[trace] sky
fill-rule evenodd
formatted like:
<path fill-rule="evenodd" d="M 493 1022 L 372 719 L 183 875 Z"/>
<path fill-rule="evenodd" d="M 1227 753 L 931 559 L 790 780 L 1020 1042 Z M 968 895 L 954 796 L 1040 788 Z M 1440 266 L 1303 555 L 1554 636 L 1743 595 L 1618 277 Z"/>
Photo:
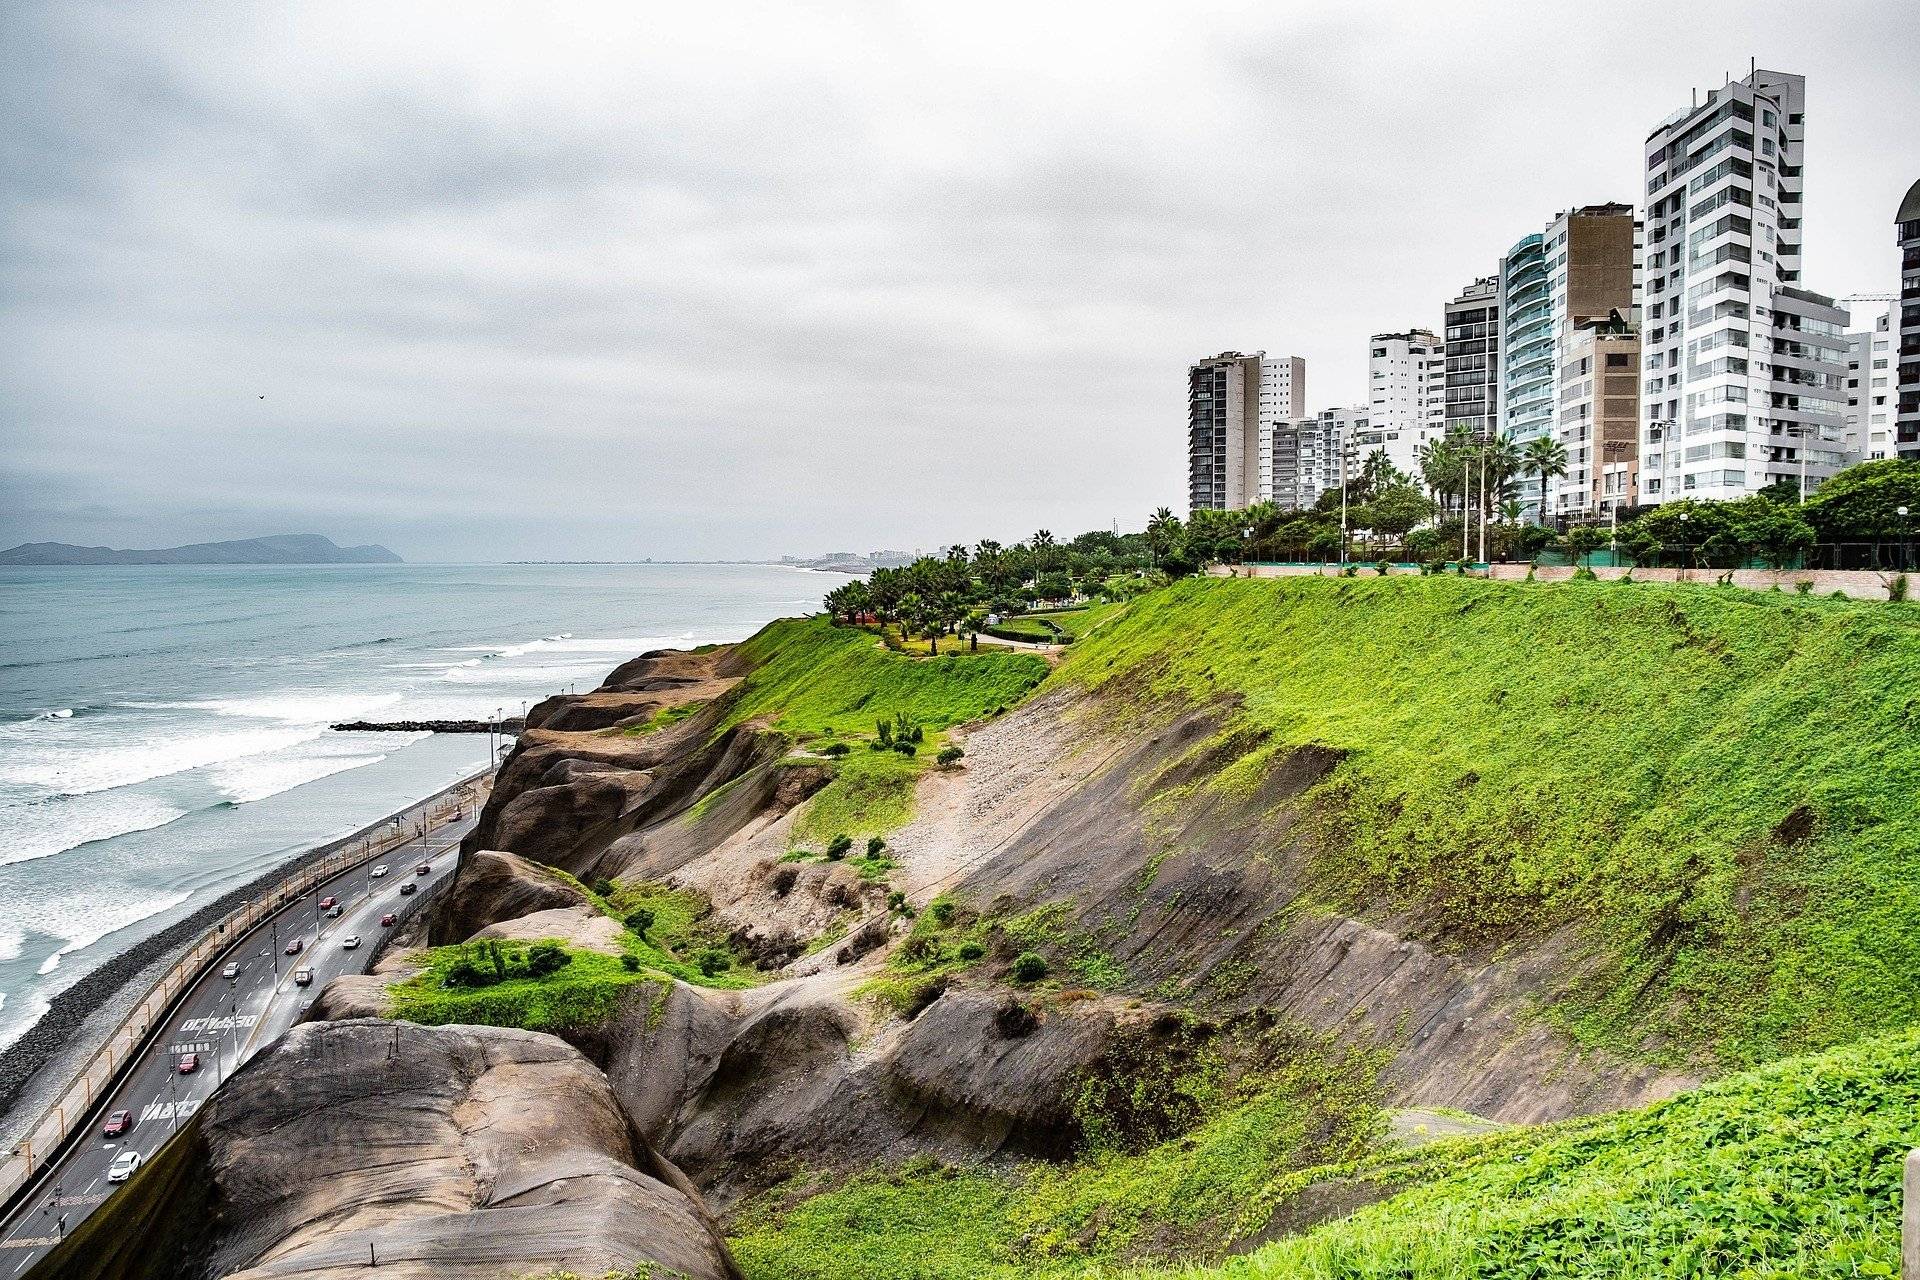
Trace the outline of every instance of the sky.
<path fill-rule="evenodd" d="M 388 545 L 410 560 L 744 558 L 1139 528 L 1155 506 L 1184 509 L 1185 365 L 1226 348 L 1304 356 L 1309 410 L 1365 401 L 1368 334 L 1439 323 L 1443 301 L 1564 207 L 1639 197 L 1643 137 L 1691 96 L 1759 64 L 1808 76 L 1805 283 L 1835 296 L 1894 289 L 1892 214 L 1920 167 L 1920 4 L 1882 3 L 1194 3 L 742 4 L 321 2 L 0 5 L 0 546 L 33 539 L 139 547 L 296 531 Z"/>

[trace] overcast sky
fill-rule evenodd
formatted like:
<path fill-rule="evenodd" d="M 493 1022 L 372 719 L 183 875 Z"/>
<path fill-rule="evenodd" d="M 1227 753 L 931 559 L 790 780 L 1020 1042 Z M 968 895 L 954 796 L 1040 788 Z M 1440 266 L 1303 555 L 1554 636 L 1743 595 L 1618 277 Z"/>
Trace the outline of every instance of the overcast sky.
<path fill-rule="evenodd" d="M 1154 505 L 1184 508 L 1184 370 L 1189 359 L 1231 347 L 1305 356 L 1310 409 L 1364 401 L 1368 333 L 1438 323 L 1443 300 L 1567 205 L 1638 198 L 1641 142 L 1657 121 L 1750 60 L 1809 77 L 1805 280 L 1830 294 L 1892 290 L 1898 273 L 1890 219 L 1920 160 L 1920 4 L 1715 3 L 1453 4 L 769 4 L 65 3 L 8 0 L 0 9 L 0 545 L 38 538 L 136 547 L 299 530 L 388 544 L 410 559 L 701 557 L 895 547 L 1141 523 Z"/>

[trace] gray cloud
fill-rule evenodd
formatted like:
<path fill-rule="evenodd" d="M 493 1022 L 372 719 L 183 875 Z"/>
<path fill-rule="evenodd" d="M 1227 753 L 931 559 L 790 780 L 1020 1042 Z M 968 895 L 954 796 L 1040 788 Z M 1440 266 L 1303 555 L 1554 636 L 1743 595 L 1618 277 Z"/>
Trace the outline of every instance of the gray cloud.
<path fill-rule="evenodd" d="M 1837 294 L 1892 286 L 1891 206 L 1920 169 L 1920 95 L 1904 52 L 1920 42 L 1920 18 L 1904 3 L 1803 5 L 1697 5 L 1687 21 L 1712 35 L 1674 50 L 1645 36 L 1673 10 L 1636 0 L 1573 16 L 1540 6 L 1111 6 L 543 7 L 388 3 L 7 6 L 0 30 L 0 537 L 153 544 L 301 528 L 392 544 L 413 558 L 744 554 L 898 544 L 1132 522 L 1182 494 L 1182 370 L 1189 357 L 1235 345 L 1305 354 L 1315 408 L 1363 398 L 1366 334 L 1437 320 L 1442 300 L 1562 206 L 1635 196 L 1641 138 L 1660 116 L 1751 54 L 1810 76 L 1808 281 Z"/>

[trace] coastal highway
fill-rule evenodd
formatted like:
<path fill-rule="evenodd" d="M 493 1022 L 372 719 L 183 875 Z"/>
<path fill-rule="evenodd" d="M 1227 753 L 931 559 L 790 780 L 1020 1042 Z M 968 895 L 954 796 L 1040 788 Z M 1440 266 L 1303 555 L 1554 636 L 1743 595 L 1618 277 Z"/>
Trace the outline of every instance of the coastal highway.
<path fill-rule="evenodd" d="M 421 894 L 455 869 L 457 844 L 476 822 L 471 812 L 464 819 L 440 825 L 287 903 L 216 961 L 169 1014 L 164 1031 L 150 1038 L 144 1053 L 91 1121 L 59 1154 L 52 1172 L 40 1180 L 0 1226 L 0 1280 L 20 1276 L 78 1222 L 119 1188 L 107 1182 L 108 1167 L 126 1147 L 149 1159 L 240 1064 L 296 1023 L 331 978 L 367 971 L 386 932 L 379 919 L 417 899 L 402 894 L 401 885 L 411 882 Z M 101 1134 L 107 1115 L 123 1108 L 131 1113 L 134 1127 L 118 1139 Z M 329 895 L 340 899 L 341 916 L 330 919 L 318 904 Z M 199 1068 L 188 1075 L 178 1070 L 182 1054 L 198 1054 Z M 303 967 L 314 970 L 311 985 L 297 985 L 294 974 Z M 285 955 L 285 947 L 296 938 L 303 944 L 299 955 Z M 238 966 L 234 979 L 222 976 L 229 961 Z M 341 944 L 353 935 L 362 941 L 350 951 Z M 389 874 L 376 878 L 370 872 L 384 862 Z M 424 877 L 415 873 L 423 861 L 432 868 Z"/>

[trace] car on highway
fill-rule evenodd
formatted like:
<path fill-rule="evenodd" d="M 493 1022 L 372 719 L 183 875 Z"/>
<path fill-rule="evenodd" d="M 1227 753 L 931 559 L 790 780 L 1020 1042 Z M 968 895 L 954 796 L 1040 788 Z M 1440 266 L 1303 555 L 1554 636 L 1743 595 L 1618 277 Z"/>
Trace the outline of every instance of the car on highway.
<path fill-rule="evenodd" d="M 294 972 L 293 979 L 297 986 L 304 987 L 311 985 L 314 980 L 314 970 L 310 967 L 301 967 Z"/>
<path fill-rule="evenodd" d="M 199 1069 L 200 1063 L 197 1052 L 187 1052 L 180 1055 L 177 1062 L 177 1069 L 179 1074 L 184 1075 L 193 1074 Z"/>
<path fill-rule="evenodd" d="M 397 918 L 395 913 L 391 912 L 386 912 L 380 918 L 380 925 L 383 927 L 390 927 L 394 925 Z"/>
<path fill-rule="evenodd" d="M 337 896 L 331 895 L 320 898 L 318 906 L 322 910 L 327 910 L 337 905 L 339 900 Z"/>
<path fill-rule="evenodd" d="M 415 870 L 415 874 L 420 877 L 425 877 L 431 873 L 431 863 L 423 862 L 416 866 Z"/>
<path fill-rule="evenodd" d="M 283 952 L 288 955 L 298 955 L 303 950 L 304 944 L 302 939 L 296 938 L 287 944 Z"/>
<path fill-rule="evenodd" d="M 350 935 L 343 940 L 341 944 L 342 949 L 351 951 L 359 948 L 361 944 L 361 938 L 357 935 Z"/>
<path fill-rule="evenodd" d="M 240 964 L 236 961 L 230 961 L 223 967 L 221 975 L 224 979 L 231 980 L 238 978 L 240 970 Z"/>
<path fill-rule="evenodd" d="M 118 1138 L 130 1131 L 133 1126 L 133 1117 L 131 1111 L 122 1109 L 110 1113 L 103 1127 L 102 1133 L 105 1138 Z"/>
<path fill-rule="evenodd" d="M 400 892 L 403 896 L 410 895 L 416 892 L 417 886 L 413 881 L 406 881 L 401 884 L 400 888 Z"/>
<path fill-rule="evenodd" d="M 342 914 L 343 910 L 342 906 L 337 903 L 326 910 L 326 914 L 328 918 L 339 918 Z"/>
<path fill-rule="evenodd" d="M 139 1152 L 129 1148 L 119 1152 L 109 1166 L 105 1180 L 110 1184 L 117 1184 L 126 1182 L 143 1162 L 143 1158 Z"/>
<path fill-rule="evenodd" d="M 389 874 L 390 868 L 388 864 L 380 864 L 373 867 L 369 873 L 371 878 L 384 878 Z"/>

